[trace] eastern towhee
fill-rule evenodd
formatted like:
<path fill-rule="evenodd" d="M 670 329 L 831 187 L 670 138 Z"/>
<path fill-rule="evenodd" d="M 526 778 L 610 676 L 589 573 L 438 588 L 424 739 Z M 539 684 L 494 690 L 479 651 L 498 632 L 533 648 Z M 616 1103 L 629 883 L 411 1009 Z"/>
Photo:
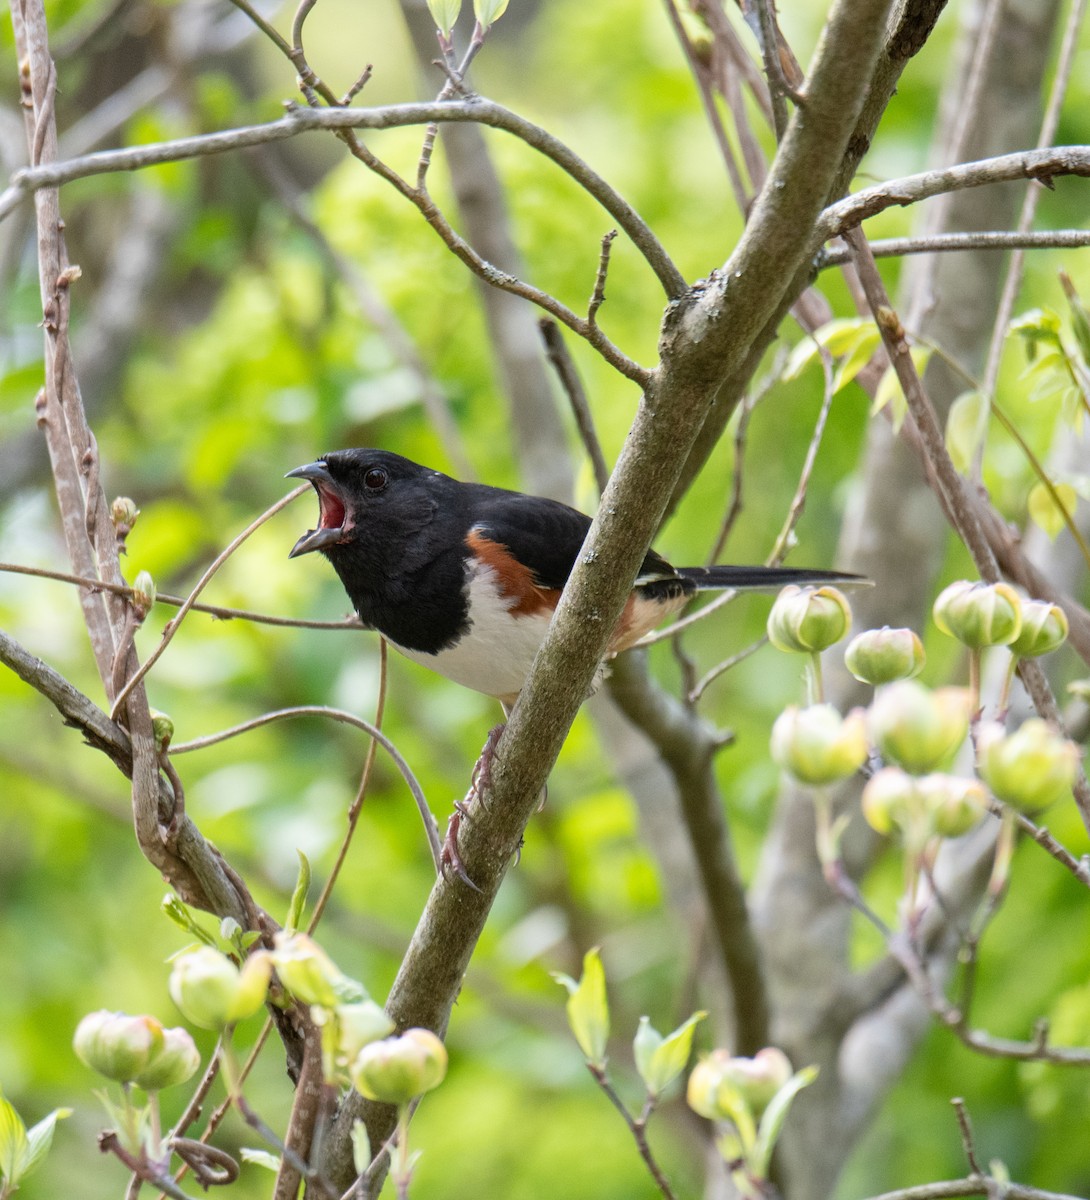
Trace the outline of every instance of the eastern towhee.
<path fill-rule="evenodd" d="M 313 483 L 321 505 L 318 527 L 301 536 L 290 553 L 292 558 L 319 549 L 333 565 L 363 623 L 381 632 L 400 653 L 467 687 L 497 698 L 509 709 L 521 689 L 592 521 L 586 515 L 560 502 L 475 483 L 464 483 L 388 451 L 361 448 L 332 452 L 287 474 Z M 787 584 L 851 581 L 859 578 L 831 571 L 757 566 L 673 567 L 653 550 L 648 552 L 609 645 L 610 655 L 626 649 L 682 607 L 698 589 L 777 589 Z"/>

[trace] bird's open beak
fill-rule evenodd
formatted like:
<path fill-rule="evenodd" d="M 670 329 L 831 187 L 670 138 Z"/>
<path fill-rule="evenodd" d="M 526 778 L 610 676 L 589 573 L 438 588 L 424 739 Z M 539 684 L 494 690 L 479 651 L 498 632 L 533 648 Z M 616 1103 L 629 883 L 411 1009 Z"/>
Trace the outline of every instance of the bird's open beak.
<path fill-rule="evenodd" d="M 318 496 L 320 509 L 318 528 L 306 532 L 296 543 L 289 554 L 290 558 L 328 547 L 344 540 L 347 529 L 347 517 L 346 508 L 324 462 L 318 461 L 295 468 L 286 474 L 286 478 L 301 478 L 311 482 Z"/>

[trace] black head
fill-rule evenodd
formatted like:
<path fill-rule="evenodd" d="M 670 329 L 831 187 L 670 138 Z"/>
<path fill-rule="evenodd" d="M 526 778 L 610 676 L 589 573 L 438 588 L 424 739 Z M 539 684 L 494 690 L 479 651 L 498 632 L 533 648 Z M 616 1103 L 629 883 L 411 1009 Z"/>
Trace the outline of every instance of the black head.
<path fill-rule="evenodd" d="M 290 558 L 318 550 L 333 558 L 341 547 L 371 544 L 379 528 L 389 543 L 418 530 L 432 519 L 439 502 L 434 490 L 437 483 L 452 483 L 445 475 L 391 452 L 367 448 L 334 451 L 311 463 L 288 472 L 286 477 L 307 479 L 315 487 L 319 501 L 319 526 L 303 535 L 290 552 Z"/>

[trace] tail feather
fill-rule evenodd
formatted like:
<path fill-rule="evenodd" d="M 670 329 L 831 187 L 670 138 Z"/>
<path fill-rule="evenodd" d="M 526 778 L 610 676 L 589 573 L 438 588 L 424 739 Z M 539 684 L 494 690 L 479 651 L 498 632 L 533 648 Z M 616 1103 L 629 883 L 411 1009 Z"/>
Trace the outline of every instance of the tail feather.
<path fill-rule="evenodd" d="M 709 567 L 677 567 L 677 574 L 689 582 L 698 590 L 776 590 L 788 584 L 811 584 L 870 585 L 872 581 L 862 576 L 829 570 L 801 568 L 736 565 L 718 565 Z"/>

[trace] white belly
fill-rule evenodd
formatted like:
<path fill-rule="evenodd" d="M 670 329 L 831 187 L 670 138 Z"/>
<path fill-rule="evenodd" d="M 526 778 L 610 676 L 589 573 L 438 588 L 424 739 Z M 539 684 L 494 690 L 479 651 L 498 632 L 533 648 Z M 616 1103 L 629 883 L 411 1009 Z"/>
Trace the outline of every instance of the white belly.
<path fill-rule="evenodd" d="M 467 581 L 470 628 L 453 646 L 433 654 L 409 649 L 390 642 L 404 656 L 470 689 L 513 703 L 523 685 L 551 618 L 552 612 L 512 615 L 513 598 L 501 595 L 493 569 L 481 563 Z"/>

